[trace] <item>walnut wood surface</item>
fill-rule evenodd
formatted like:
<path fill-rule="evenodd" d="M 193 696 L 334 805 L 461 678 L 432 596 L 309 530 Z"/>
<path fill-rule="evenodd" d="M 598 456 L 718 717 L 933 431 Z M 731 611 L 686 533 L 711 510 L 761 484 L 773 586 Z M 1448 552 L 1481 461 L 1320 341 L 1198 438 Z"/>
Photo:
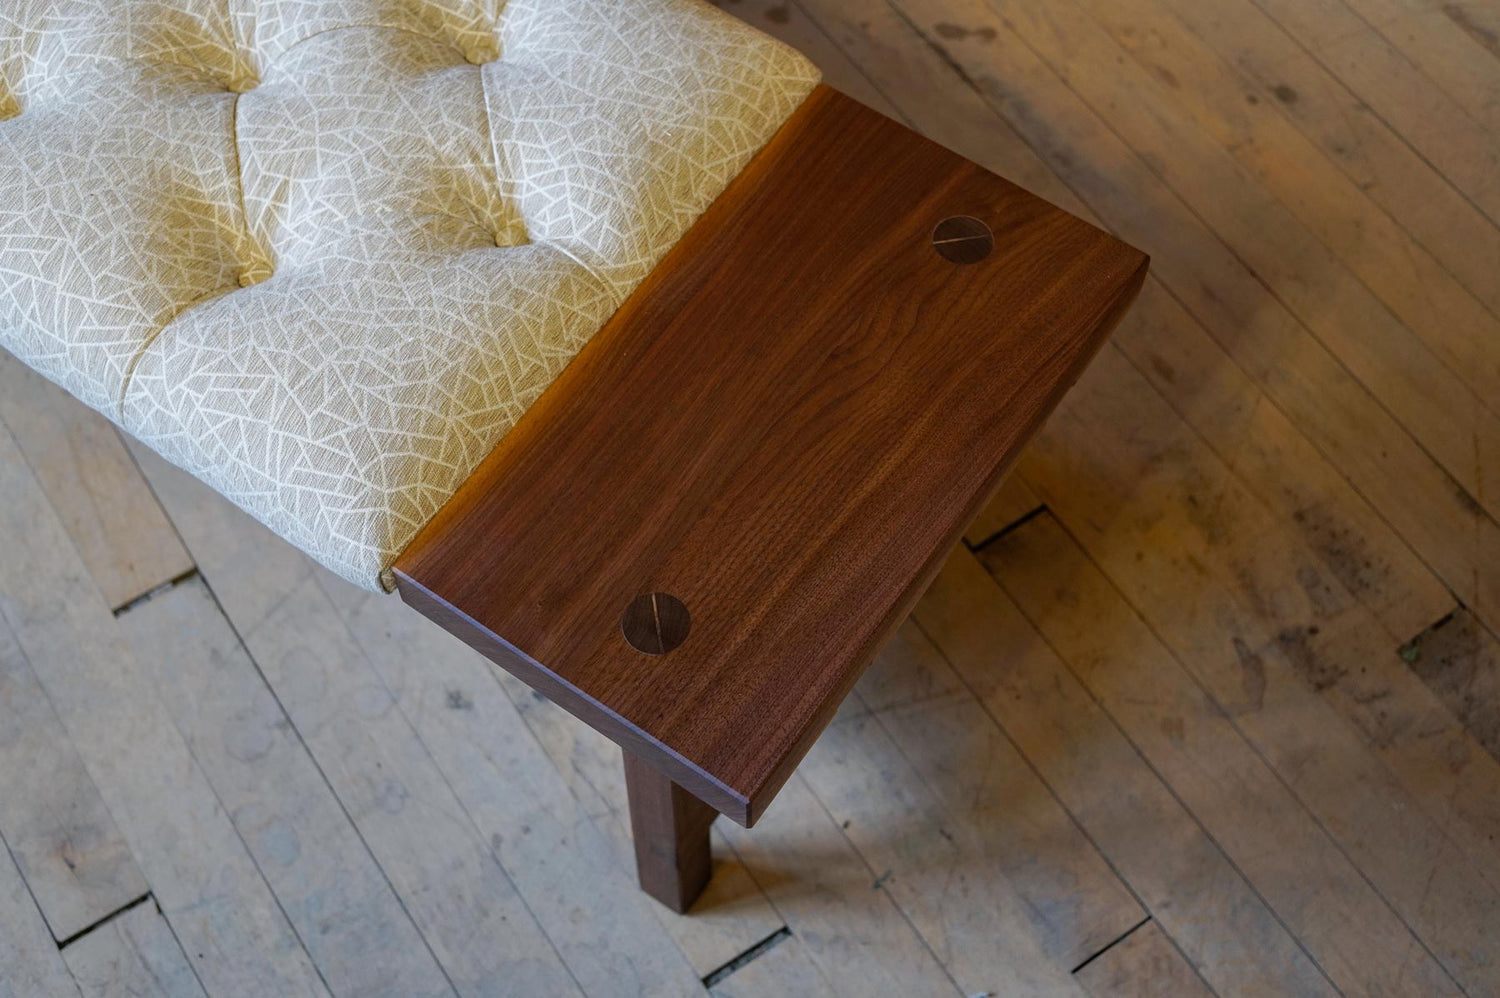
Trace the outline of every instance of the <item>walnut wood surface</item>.
<path fill-rule="evenodd" d="M 624 751 L 623 757 L 639 883 L 647 894 L 678 913 L 685 913 L 703 892 L 713 872 L 709 831 L 717 812 L 629 751 Z"/>
<path fill-rule="evenodd" d="M 1139 289 L 1147 267 L 1144 255 L 825 86 L 815 93 L 572 363 L 396 563 L 402 598 L 742 825 L 756 820 L 1037 427 L 1080 373 Z M 635 597 L 652 591 L 676 596 L 691 613 L 691 633 L 666 655 L 643 655 L 623 639 L 620 617 Z M 960 264 L 938 255 L 934 228 L 953 215 L 978 218 L 994 233 L 994 247 L 982 260 Z"/>

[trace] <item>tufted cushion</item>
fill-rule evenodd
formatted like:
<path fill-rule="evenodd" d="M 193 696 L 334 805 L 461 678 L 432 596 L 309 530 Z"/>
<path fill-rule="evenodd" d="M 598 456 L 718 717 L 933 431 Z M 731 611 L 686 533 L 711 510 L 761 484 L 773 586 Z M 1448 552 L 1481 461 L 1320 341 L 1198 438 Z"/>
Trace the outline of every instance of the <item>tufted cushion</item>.
<path fill-rule="evenodd" d="M 398 553 L 815 85 L 817 72 L 797 53 L 694 0 L 8 0 L 0 5 L 0 343 L 345 577 L 375 588 Z"/>

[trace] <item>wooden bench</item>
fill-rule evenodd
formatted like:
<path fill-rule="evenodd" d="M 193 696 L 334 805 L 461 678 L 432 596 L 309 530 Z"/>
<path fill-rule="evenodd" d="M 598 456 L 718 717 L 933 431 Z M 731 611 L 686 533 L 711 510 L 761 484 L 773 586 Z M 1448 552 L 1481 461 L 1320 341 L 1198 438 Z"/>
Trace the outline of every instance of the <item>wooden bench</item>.
<path fill-rule="evenodd" d="M 686 911 L 710 874 L 708 828 L 718 813 L 753 826 L 1029 439 L 1095 353 L 1142 285 L 1145 255 L 825 86 L 817 90 L 576 358 L 398 560 L 394 569 L 402 599 L 622 746 L 642 888 L 670 908 Z"/>

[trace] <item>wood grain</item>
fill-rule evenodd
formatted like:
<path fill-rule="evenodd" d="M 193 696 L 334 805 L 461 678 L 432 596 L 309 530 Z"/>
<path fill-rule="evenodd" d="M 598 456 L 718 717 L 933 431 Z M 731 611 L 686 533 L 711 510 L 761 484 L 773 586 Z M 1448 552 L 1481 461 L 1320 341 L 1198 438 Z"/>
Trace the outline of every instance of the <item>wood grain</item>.
<path fill-rule="evenodd" d="M 148 886 L 106 806 L 8 625 L 0 618 L 0 833 L 56 940 L 65 940 L 148 892 Z"/>
<path fill-rule="evenodd" d="M 78 998 L 79 990 L 70 977 L 42 916 L 2 841 L 0 841 L 0 969 L 0 998 Z"/>
<path fill-rule="evenodd" d="M 436 998 L 453 994 L 437 963 L 279 703 L 201 578 L 195 578 L 127 611 L 117 621 L 141 660 L 144 674 L 185 739 L 330 991 L 378 998 Z"/>
<path fill-rule="evenodd" d="M 1077 978 L 1093 998 L 1211 998 L 1213 993 L 1153 920 L 1144 924 L 1077 972 Z"/>
<path fill-rule="evenodd" d="M 1494 763 L 1395 656 L 1395 642 L 1351 597 L 1314 566 L 1312 556 L 1292 542 L 1236 481 L 1136 386 L 1129 372 L 1105 357 L 1031 449 L 1019 470 L 1180 661 L 1326 829 L 1382 895 L 1460 982 L 1486 992 L 1500 986 L 1494 952 L 1500 907 L 1492 882 L 1496 789 Z"/>
<path fill-rule="evenodd" d="M 123 912 L 63 949 L 63 957 L 84 998 L 115 998 L 119 996 L 148 996 L 152 998 L 205 998 L 205 992 L 171 930 L 153 902 L 148 901 Z"/>
<path fill-rule="evenodd" d="M 191 963 L 207 990 L 227 995 L 258 994 L 325 996 L 329 994 L 187 745 L 156 698 L 134 654 L 9 433 L 0 431 L 0 536 L 7 556 L 0 559 L 0 613 L 17 639 Z"/>
<path fill-rule="evenodd" d="M 191 570 L 192 563 L 114 428 L 104 417 L 83 405 L 8 354 L 0 350 L 0 420 L 9 428 L 107 603 L 114 609 Z"/>
<path fill-rule="evenodd" d="M 954 553 L 916 609 L 915 617 L 1021 752 L 1120 876 L 1219 994 L 1306 995 L 1332 996 L 1339 993 L 1269 905 L 1158 770 L 1137 751 L 1108 711 L 1067 667 L 972 555 L 960 549 Z M 980 801 L 994 781 L 981 767 L 954 766 L 942 754 L 926 753 L 916 760 L 929 787 L 949 801 Z M 962 737 L 981 741 L 985 733 L 968 729 Z M 1263 847 L 1274 852 L 1278 845 L 1269 837 Z"/>
<path fill-rule="evenodd" d="M 638 875 L 641 888 L 673 911 L 684 914 L 703 892 L 712 870 L 708 829 L 717 815 L 714 810 L 626 751 L 623 758 Z"/>
<path fill-rule="evenodd" d="M 1462 993 L 1325 829 L 1320 826 L 1225 713 L 1187 673 L 1051 516 L 1042 516 L 984 549 L 979 558 L 1151 765 L 1167 780 L 1257 892 L 1275 909 L 1331 981 L 1346 994 L 1362 991 L 1415 998 Z M 1275 679 L 1267 688 L 1267 710 L 1275 710 Z M 1203 759 L 1215 759 L 1214 776 L 1205 779 Z"/>
<path fill-rule="evenodd" d="M 491 835 L 482 832 L 433 758 L 427 745 L 322 588 L 323 574 L 305 555 L 280 540 L 197 481 L 158 458 L 142 457 L 141 465 L 192 552 L 206 582 L 311 757 L 358 830 L 360 840 L 381 869 L 454 990 L 463 995 L 512 991 L 553 995 L 576 994 L 580 989 L 498 859 Z"/>
<path fill-rule="evenodd" d="M 864 716 L 834 721 L 798 771 L 844 831 L 844 835 L 884 881 L 884 887 L 967 995 L 988 990 L 1007 995 L 1048 983 L 1064 994 L 1069 971 L 1141 921 L 1146 913 L 999 728 L 989 721 L 971 693 Z M 974 776 L 961 793 L 943 794 L 948 781 L 929 777 L 933 769 Z"/>
<path fill-rule="evenodd" d="M 721 830 L 769 897 L 806 953 L 839 995 L 848 997 L 881 995 L 964 996 L 946 969 L 884 887 L 881 870 L 873 869 L 845 837 L 799 772 L 787 784 L 777 804 L 751 832 L 727 822 L 720 822 Z M 1010 979 L 1023 977 L 1036 963 L 1015 967 Z M 1034 940 L 1021 938 L 1013 949 L 1034 948 Z"/>
<path fill-rule="evenodd" d="M 820 89 L 605 327 L 400 559 L 395 570 L 403 597 L 737 822 L 753 824 L 1039 423 L 1078 375 L 1136 293 L 1146 270 L 1144 255 L 825 87 Z M 645 657 L 624 643 L 618 620 L 631 599 L 646 592 L 670 592 L 692 613 L 692 636 L 670 655 Z M 978 264 L 954 265 L 934 252 L 930 234 L 941 219 L 962 214 L 980 218 L 995 234 L 996 248 Z"/>

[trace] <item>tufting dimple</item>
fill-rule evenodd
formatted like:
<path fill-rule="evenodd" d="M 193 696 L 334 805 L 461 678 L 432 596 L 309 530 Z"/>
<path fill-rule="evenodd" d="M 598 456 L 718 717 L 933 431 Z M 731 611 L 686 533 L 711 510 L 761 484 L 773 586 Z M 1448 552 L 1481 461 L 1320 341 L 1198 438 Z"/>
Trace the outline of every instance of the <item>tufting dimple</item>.
<path fill-rule="evenodd" d="M 471 43 L 464 51 L 466 60 L 472 65 L 481 66 L 499 61 L 502 57 L 498 34 L 479 38 Z"/>
<path fill-rule="evenodd" d="M 274 272 L 268 265 L 252 265 L 242 270 L 238 275 L 237 282 L 240 288 L 248 288 L 264 282 L 270 279 Z"/>
<path fill-rule="evenodd" d="M 7 53 L 4 38 L 0 35 L 0 122 L 19 116 L 23 111 L 18 97 L 14 79 L 19 76 L 19 69 L 22 59 L 18 46 L 13 46 L 13 50 Z"/>
<path fill-rule="evenodd" d="M 6 132 L 0 159 L 0 342 L 342 575 L 375 589 L 392 560 L 814 86 L 817 71 L 794 52 L 697 0 L 69 0 L 97 16 L 27 21 L 10 34 L 0 14 L 0 77 L 13 87 L 24 63 L 29 126 Z M 0 116 L 20 105 L 0 83 Z M 39 241 L 67 251 L 37 255 Z"/>

